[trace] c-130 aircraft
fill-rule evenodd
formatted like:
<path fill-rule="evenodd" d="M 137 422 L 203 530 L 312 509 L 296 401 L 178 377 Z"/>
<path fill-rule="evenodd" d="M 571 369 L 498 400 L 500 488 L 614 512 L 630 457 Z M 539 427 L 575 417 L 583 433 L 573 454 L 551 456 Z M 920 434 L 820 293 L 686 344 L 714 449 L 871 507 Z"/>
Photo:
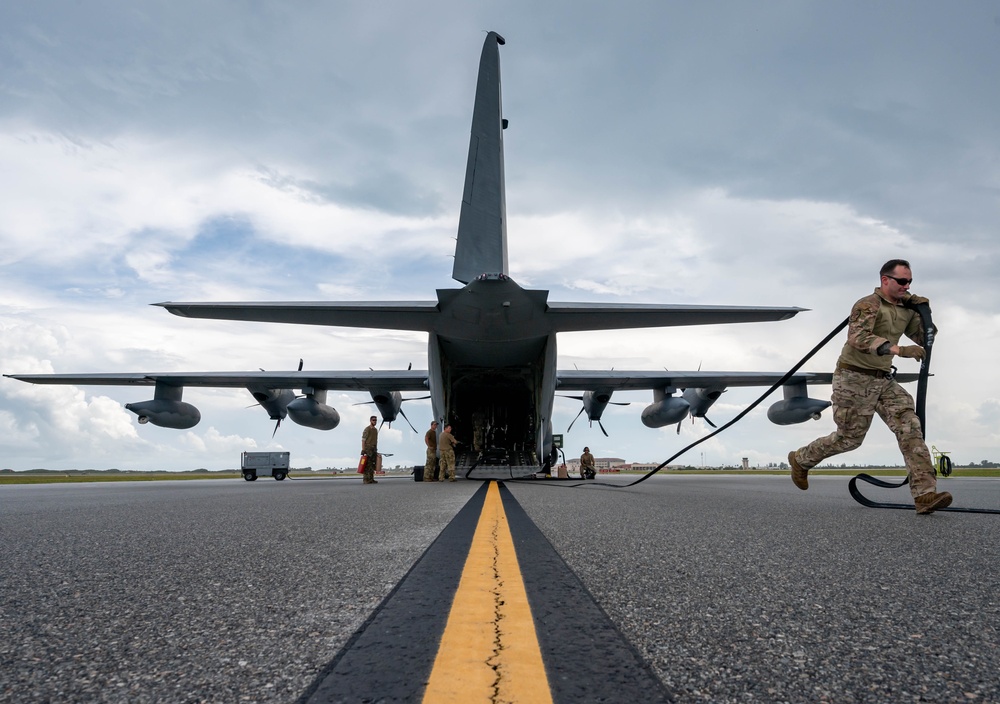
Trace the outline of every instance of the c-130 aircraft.
<path fill-rule="evenodd" d="M 168 302 L 156 304 L 181 317 L 419 331 L 428 333 L 427 371 L 301 371 L 273 372 L 207 372 L 55 374 L 14 374 L 9 377 L 36 384 L 154 386 L 153 400 L 125 405 L 141 422 L 181 430 L 198 424 L 201 412 L 181 398 L 185 387 L 245 387 L 277 423 L 289 416 L 297 424 L 328 431 L 339 425 L 340 414 L 325 402 L 329 390 L 368 391 L 384 422 L 392 422 L 401 414 L 402 392 L 429 391 L 434 419 L 454 425 L 462 447 L 472 447 L 474 417 L 484 452 L 468 453 L 458 463 L 480 462 L 518 477 L 546 470 L 556 458 L 551 421 L 556 390 L 578 392 L 589 421 L 599 422 L 615 390 L 653 390 L 653 402 L 642 411 L 641 420 L 649 428 L 665 427 L 689 417 L 702 418 L 728 386 L 772 386 L 784 374 L 767 372 L 603 371 L 557 370 L 556 336 L 559 332 L 586 331 L 786 320 L 804 309 L 793 307 L 695 306 L 662 304 L 574 303 L 548 302 L 548 290 L 522 288 L 510 276 L 508 268 L 503 140 L 508 121 L 502 117 L 499 48 L 506 40 L 490 31 L 482 49 L 452 277 L 464 286 L 437 290 L 436 302 Z M 817 418 L 830 402 L 807 397 L 806 384 L 831 384 L 832 373 L 802 373 L 789 377 L 784 386 L 784 399 L 770 406 L 767 417 L 779 426 Z"/>

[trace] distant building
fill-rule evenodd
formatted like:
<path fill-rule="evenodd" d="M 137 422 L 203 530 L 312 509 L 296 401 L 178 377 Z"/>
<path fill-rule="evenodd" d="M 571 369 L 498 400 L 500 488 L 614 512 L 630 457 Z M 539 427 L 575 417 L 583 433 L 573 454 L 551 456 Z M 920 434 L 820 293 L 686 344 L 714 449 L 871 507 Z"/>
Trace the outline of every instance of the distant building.
<path fill-rule="evenodd" d="M 627 463 L 623 458 L 607 457 L 602 458 L 595 458 L 595 463 L 597 471 L 613 471 L 618 472 L 629 471 L 646 473 L 655 470 L 661 463 L 638 462 L 634 463 Z M 567 471 L 571 474 L 575 473 L 579 474 L 580 466 L 579 458 L 568 458 L 566 462 Z M 665 469 L 675 469 L 681 465 L 669 465 L 662 468 Z"/>

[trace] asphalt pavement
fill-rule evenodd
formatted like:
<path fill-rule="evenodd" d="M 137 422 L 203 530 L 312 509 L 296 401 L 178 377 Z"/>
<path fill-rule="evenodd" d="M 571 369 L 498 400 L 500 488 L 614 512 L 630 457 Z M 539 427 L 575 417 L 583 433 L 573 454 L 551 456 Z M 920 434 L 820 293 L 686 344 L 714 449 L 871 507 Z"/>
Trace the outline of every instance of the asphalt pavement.
<path fill-rule="evenodd" d="M 506 482 L 512 496 L 580 582 L 564 581 L 566 618 L 589 599 L 602 610 L 676 702 L 1000 701 L 1000 610 L 996 561 L 1000 515 L 944 514 L 925 515 L 861 507 L 847 495 L 846 478 L 815 478 L 808 493 L 798 491 L 783 477 L 659 476 L 633 488 Z M 369 487 L 352 478 L 282 482 L 229 480 L 0 486 L 0 533 L 3 537 L 0 596 L 0 701 L 213 702 L 291 702 L 302 698 L 376 614 L 386 612 L 416 563 L 479 488 L 478 482 L 424 484 L 389 478 Z M 961 505 L 1000 508 L 1000 480 L 951 479 L 942 481 Z M 606 666 L 599 649 L 583 659 L 569 647 L 552 650 L 563 670 L 594 671 Z M 873 496 L 905 501 L 905 490 L 864 489 Z M 438 589 L 425 570 L 422 592 Z M 380 701 L 376 682 L 370 701 Z"/>
<path fill-rule="evenodd" d="M 847 477 L 810 477 L 810 489 L 802 493 L 785 477 L 673 476 L 628 489 L 587 488 L 570 491 L 512 484 L 511 491 L 576 574 L 679 701 L 744 702 L 1000 702 L 1000 603 L 996 546 L 1000 545 L 1000 516 L 948 513 L 918 516 L 908 511 L 863 508 L 847 495 Z M 939 489 L 953 492 L 956 506 L 1000 508 L 1000 480 L 950 479 L 940 481 Z M 906 502 L 909 490 L 864 489 L 865 494 L 883 501 Z"/>

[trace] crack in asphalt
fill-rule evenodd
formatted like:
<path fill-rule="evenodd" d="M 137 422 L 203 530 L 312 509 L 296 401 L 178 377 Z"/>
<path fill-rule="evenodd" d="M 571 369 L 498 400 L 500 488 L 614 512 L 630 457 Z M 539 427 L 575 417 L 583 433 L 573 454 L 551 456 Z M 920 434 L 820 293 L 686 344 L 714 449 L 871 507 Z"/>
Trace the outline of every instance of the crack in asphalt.
<path fill-rule="evenodd" d="M 501 653 L 503 649 L 503 633 L 500 623 L 504 617 L 502 611 L 504 601 L 502 596 L 503 582 L 500 569 L 499 524 L 498 517 L 494 516 L 491 532 L 491 538 L 493 554 L 492 566 L 493 574 L 493 583 L 492 594 L 494 598 L 494 650 L 487 663 L 493 670 L 496 675 L 492 685 L 492 694 L 489 700 L 495 704 L 499 702 L 501 681 L 503 676 L 501 666 Z"/>

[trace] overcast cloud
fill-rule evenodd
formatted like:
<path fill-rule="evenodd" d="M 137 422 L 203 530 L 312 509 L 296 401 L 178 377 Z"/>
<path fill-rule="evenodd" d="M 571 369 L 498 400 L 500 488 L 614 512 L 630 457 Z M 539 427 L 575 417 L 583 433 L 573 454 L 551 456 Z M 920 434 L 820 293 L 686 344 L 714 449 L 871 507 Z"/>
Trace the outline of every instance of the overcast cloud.
<path fill-rule="evenodd" d="M 455 284 L 450 277 L 479 54 L 486 29 L 506 37 L 502 53 L 510 272 L 521 285 L 551 289 L 550 300 L 802 306 L 811 310 L 783 323 L 562 335 L 559 367 L 785 371 L 846 316 L 852 303 L 875 288 L 880 264 L 893 256 L 912 260 L 915 292 L 930 298 L 939 329 L 928 406 L 928 440 L 960 463 L 1000 458 L 1000 376 L 990 351 L 1000 348 L 996 228 L 1000 218 L 1000 126 L 996 70 L 1000 63 L 1000 9 L 992 2 L 553 3 L 487 2 L 173 2 L 3 3 L 0 10 L 0 365 L 2 373 L 293 369 L 300 358 L 312 369 L 426 369 L 426 335 L 181 319 L 147 304 L 165 300 L 424 300 Z M 289 449 L 295 466 L 348 466 L 357 460 L 367 394 L 330 394 L 343 422 L 330 433 L 284 424 L 271 441 L 272 424 L 244 390 L 188 389 L 184 397 L 202 411 L 202 422 L 189 432 L 138 425 L 122 404 L 146 399 L 148 392 L 107 387 L 40 387 L 0 378 L 0 468 L 216 469 L 237 466 L 241 450 Z M 604 420 L 610 439 L 581 419 L 565 439 L 570 456 L 588 444 L 598 455 L 659 462 L 707 431 L 703 422 L 653 432 L 638 422 L 650 393 L 616 395 L 633 405 L 609 408 Z M 832 419 L 781 428 L 765 420 L 766 402 L 739 425 L 691 452 L 690 464 L 781 463 L 789 450 L 833 429 Z M 392 465 L 422 462 L 422 438 L 399 422 L 380 439 Z M 841 458 L 846 463 L 899 463 L 893 436 L 877 421 L 864 447 Z M 709 414 L 720 425 L 756 398 L 753 390 L 729 390 Z M 577 401 L 557 400 L 555 430 L 563 433 L 578 410 Z M 806 369 L 831 371 L 843 338 L 824 349 Z M 420 431 L 430 419 L 426 400 L 403 406 Z"/>

